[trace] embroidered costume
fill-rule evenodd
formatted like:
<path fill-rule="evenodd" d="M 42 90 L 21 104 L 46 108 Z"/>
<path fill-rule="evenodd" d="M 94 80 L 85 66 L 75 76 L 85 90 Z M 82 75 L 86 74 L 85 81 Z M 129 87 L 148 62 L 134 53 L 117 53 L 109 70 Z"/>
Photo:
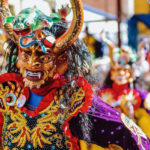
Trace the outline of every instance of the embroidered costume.
<path fill-rule="evenodd" d="M 70 108 L 64 110 L 59 104 L 63 96 L 64 86 L 65 82 L 64 78 L 58 79 L 49 84 L 49 92 L 44 92 L 45 95 L 43 99 L 40 103 L 37 109 L 33 111 L 28 109 L 26 105 L 20 108 L 22 102 L 21 97 L 29 98 L 29 89 L 23 86 L 23 82 L 21 77 L 13 73 L 9 74 L 5 74 L 1 75 L 0 81 L 1 93 L 1 108 L 1 112 L 4 118 L 4 122 L 2 128 L 2 134 L 3 148 L 10 149 L 10 150 L 14 148 L 19 149 L 50 149 L 48 148 L 55 149 L 75 149 L 75 150 L 79 149 L 78 143 L 78 139 L 84 140 L 90 143 L 94 143 L 103 147 L 107 147 L 112 144 L 118 145 L 124 149 L 141 149 L 143 150 L 145 146 L 148 150 L 148 140 L 144 133 L 130 120 L 124 115 L 120 113 L 113 108 L 103 102 L 96 96 L 93 97 L 92 106 L 91 105 L 91 98 L 92 91 L 90 88 L 90 86 L 85 79 L 79 78 L 76 84 L 78 85 L 72 96 L 73 101 Z M 33 89 L 33 92 L 37 93 L 43 90 L 42 88 L 35 92 Z M 100 132 L 95 135 L 94 132 Z M 104 140 L 103 136 L 107 135 Z M 139 142 L 139 146 L 135 144 Z M 119 136 L 121 133 L 122 137 Z"/>

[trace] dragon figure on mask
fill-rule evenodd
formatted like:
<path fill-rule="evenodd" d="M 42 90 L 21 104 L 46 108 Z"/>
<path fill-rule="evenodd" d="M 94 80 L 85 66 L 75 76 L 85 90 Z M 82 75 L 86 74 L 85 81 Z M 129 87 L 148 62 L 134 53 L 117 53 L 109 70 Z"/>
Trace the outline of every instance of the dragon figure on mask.
<path fill-rule="evenodd" d="M 89 149 L 89 145 L 97 149 L 104 150 L 128 149 L 143 150 L 148 150 L 150 146 L 149 144 L 149 140 L 139 127 L 131 120 L 126 116 L 104 102 L 93 93 L 90 83 L 91 63 L 90 55 L 86 47 L 78 38 L 82 28 L 83 22 L 83 8 L 80 0 L 69 0 L 72 6 L 73 16 L 72 22 L 69 27 L 60 21 L 62 19 L 56 14 L 52 14 L 48 17 L 40 11 L 34 8 L 28 8 L 20 12 L 17 16 L 13 17 L 9 14 L 8 0 L 1 0 L 0 4 L 1 6 L 2 28 L 6 32 L 8 39 L 4 44 L 6 49 L 9 53 L 8 55 L 9 59 L 7 69 L 7 73 L 1 74 L 0 79 L 0 148 L 6 150 L 15 150 L 26 149 L 45 150 L 49 149 L 54 150 L 81 150 L 86 148 Z M 15 55 L 16 61 L 12 61 Z"/>

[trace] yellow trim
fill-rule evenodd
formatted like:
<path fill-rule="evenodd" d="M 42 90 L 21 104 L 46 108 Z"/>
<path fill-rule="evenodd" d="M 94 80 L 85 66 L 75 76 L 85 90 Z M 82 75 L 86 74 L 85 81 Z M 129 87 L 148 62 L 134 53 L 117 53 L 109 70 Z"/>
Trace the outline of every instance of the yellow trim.
<path fill-rule="evenodd" d="M 81 150 L 123 150 L 121 147 L 115 144 L 110 144 L 108 147 L 104 148 L 99 146 L 95 144 L 88 143 L 82 140 L 80 140 L 80 144 Z"/>

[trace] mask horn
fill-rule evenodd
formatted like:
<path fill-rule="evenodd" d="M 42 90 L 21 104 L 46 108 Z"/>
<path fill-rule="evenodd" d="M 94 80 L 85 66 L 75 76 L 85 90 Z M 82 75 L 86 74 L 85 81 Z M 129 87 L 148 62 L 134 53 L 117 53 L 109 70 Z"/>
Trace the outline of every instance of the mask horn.
<path fill-rule="evenodd" d="M 79 33 L 80 34 L 83 24 L 83 9 L 82 5 L 81 0 L 70 0 L 71 6 L 72 4 L 73 18 L 71 24 L 67 31 L 55 41 L 54 52 L 58 53 L 65 50 L 69 47 L 75 42 L 78 37 Z"/>
<path fill-rule="evenodd" d="M 17 37 L 15 34 L 14 36 L 12 24 L 11 23 L 7 23 L 6 21 L 7 17 L 10 17 L 10 13 L 11 15 L 8 4 L 8 0 L 1 0 L 0 6 L 1 4 L 1 10 L 0 15 L 2 22 L 1 26 L 9 38 L 15 42 L 16 44 L 18 40 L 17 41 Z"/>
<path fill-rule="evenodd" d="M 109 48 L 109 56 L 111 63 L 112 67 L 114 63 L 113 58 L 113 50 L 115 47 L 115 45 L 109 40 L 104 37 L 103 32 L 104 32 L 103 30 L 100 34 L 100 35 L 102 42 L 106 43 L 106 44 Z"/>

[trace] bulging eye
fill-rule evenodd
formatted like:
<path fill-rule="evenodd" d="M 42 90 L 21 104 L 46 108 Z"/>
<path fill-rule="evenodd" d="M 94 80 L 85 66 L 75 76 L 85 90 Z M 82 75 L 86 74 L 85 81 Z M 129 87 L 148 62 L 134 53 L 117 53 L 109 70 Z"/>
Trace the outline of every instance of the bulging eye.
<path fill-rule="evenodd" d="M 27 24 L 25 25 L 30 26 L 30 23 L 28 22 L 25 23 Z"/>
<path fill-rule="evenodd" d="M 20 28 L 23 29 L 24 27 L 24 25 L 22 24 L 20 24 Z"/>
<path fill-rule="evenodd" d="M 49 62 L 53 59 L 52 58 L 51 56 L 42 56 L 40 59 L 41 62 L 46 62 L 44 63 Z"/>

